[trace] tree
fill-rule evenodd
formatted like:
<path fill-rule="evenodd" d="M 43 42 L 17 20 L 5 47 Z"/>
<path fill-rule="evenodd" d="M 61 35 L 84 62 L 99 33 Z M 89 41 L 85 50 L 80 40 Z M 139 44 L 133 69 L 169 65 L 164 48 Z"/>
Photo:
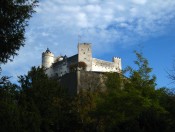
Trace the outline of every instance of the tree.
<path fill-rule="evenodd" d="M 19 50 L 21 46 L 24 46 L 24 42 L 25 38 L 24 35 L 25 31 L 25 27 L 28 25 L 28 21 L 32 14 L 35 12 L 34 9 L 37 5 L 38 0 L 1 0 L 0 3 L 0 63 L 7 63 L 8 60 L 12 60 L 11 57 L 13 57 L 17 55 L 17 51 Z"/>
<path fill-rule="evenodd" d="M 17 100 L 19 96 L 19 92 L 17 90 L 17 86 L 9 82 L 1 86 L 0 84 L 0 130 L 1 132 L 12 131 L 20 131 L 20 124 L 19 115 L 19 111 L 17 103 Z"/>
<path fill-rule="evenodd" d="M 142 53 L 139 53 L 135 51 L 136 57 L 137 55 L 137 61 L 136 59 L 135 63 L 138 68 L 138 69 L 129 68 L 130 70 L 129 82 L 126 85 L 125 83 L 126 91 L 130 91 L 132 90 L 137 91 L 137 96 L 140 97 L 141 105 L 140 110 L 137 116 L 136 121 L 137 121 L 139 125 L 139 129 L 140 129 L 143 131 L 166 131 L 168 122 L 168 121 L 164 119 L 167 117 L 167 110 L 161 105 L 158 94 L 157 90 L 155 89 L 156 83 L 156 77 L 151 75 L 152 70 L 153 69 L 149 67 L 149 64 L 147 59 L 143 57 Z"/>
<path fill-rule="evenodd" d="M 155 80 L 155 76 L 151 76 L 152 69 L 149 67 L 148 62 L 139 52 L 135 52 L 137 57 L 135 63 L 138 68 L 136 69 L 129 67 L 128 68 L 130 72 L 128 78 L 124 77 L 123 75 L 111 73 L 108 76 L 106 84 L 107 88 L 107 91 L 99 96 L 97 100 L 97 106 L 95 110 L 93 116 L 96 121 L 96 126 L 97 130 L 104 131 L 123 131 L 121 132 L 128 131 L 144 132 L 151 131 L 164 131 L 169 130 L 168 125 L 167 110 L 161 104 L 159 98 L 159 92 L 155 88 L 156 85 Z"/>
<path fill-rule="evenodd" d="M 175 94 L 173 90 L 171 89 L 165 88 L 161 88 L 157 90 L 158 96 L 160 103 L 164 108 L 167 112 L 167 116 L 165 120 L 169 121 L 168 122 L 167 127 L 168 130 L 166 131 L 175 131 L 175 106 L 174 108 L 175 104 Z"/>
<path fill-rule="evenodd" d="M 78 70 L 85 70 L 87 66 L 88 65 L 84 62 L 77 62 L 79 63 L 74 63 L 69 66 L 69 70 L 72 72 L 76 72 Z"/>
<path fill-rule="evenodd" d="M 20 99 L 19 102 L 19 106 L 21 109 L 21 120 L 23 121 L 22 124 L 24 130 L 32 131 L 34 130 L 38 131 L 41 129 L 49 132 L 52 121 L 51 119 L 53 114 L 53 100 L 57 93 L 56 90 L 57 87 L 55 83 L 47 77 L 48 76 L 44 74 L 44 70 L 40 68 L 32 67 L 32 68 L 28 73 L 27 75 L 19 77 L 19 81 L 21 89 Z M 29 116 L 29 119 L 26 119 L 27 116 Z"/>
<path fill-rule="evenodd" d="M 174 82 L 175 84 L 175 60 L 172 67 L 172 68 L 168 73 L 167 71 L 169 79 L 171 79 L 173 84 Z"/>
<path fill-rule="evenodd" d="M 74 117 L 73 113 L 69 112 L 71 111 L 71 100 L 70 100 L 68 95 L 66 89 L 62 88 L 59 83 L 58 80 L 54 80 L 53 78 L 48 78 L 46 74 L 44 73 L 44 69 L 42 68 L 37 67 L 32 67 L 32 68 L 28 73 L 28 74 L 24 76 L 20 76 L 19 79 L 21 90 L 20 98 L 19 102 L 19 106 L 21 109 L 21 116 L 23 121 L 22 123 L 24 127 L 23 129 L 25 130 L 32 131 L 36 130 L 37 131 L 67 131 L 71 130 L 70 126 L 72 126 L 72 124 Z M 29 119 L 26 119 L 27 116 L 29 116 Z"/>
<path fill-rule="evenodd" d="M 1 78 L 0 79 L 0 86 L 5 84 L 9 82 L 9 78 L 11 77 L 6 76 L 2 76 L 2 78 L 1 75 L 2 70 L 0 66 L 0 76 Z"/>
<path fill-rule="evenodd" d="M 143 57 L 143 54 L 136 51 L 134 51 L 136 55 L 137 59 L 134 62 L 138 68 L 139 69 L 134 69 L 129 66 L 126 68 L 130 73 L 130 75 L 129 80 L 133 82 L 135 82 L 138 87 L 142 87 L 149 86 L 155 88 L 156 84 L 155 82 L 156 78 L 155 76 L 151 76 L 150 73 L 152 72 L 152 68 L 149 67 L 149 64 L 147 59 Z"/>

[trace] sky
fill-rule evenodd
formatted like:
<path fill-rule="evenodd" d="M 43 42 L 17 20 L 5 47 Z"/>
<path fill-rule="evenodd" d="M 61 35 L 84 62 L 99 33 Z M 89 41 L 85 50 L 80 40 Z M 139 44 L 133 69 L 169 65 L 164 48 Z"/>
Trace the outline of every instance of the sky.
<path fill-rule="evenodd" d="M 144 57 L 148 59 L 150 65 L 153 69 L 152 75 L 157 75 L 157 87 L 174 87 L 169 78 L 167 72 L 171 70 L 175 55 L 175 0 L 40 0 L 39 5 L 35 10 L 37 11 L 30 20 L 29 25 L 26 29 L 26 37 L 25 46 L 20 48 L 19 55 L 15 57 L 13 62 L 9 62 L 2 66 L 3 71 L 3 75 L 11 76 L 11 79 L 14 83 L 17 79 L 17 76 L 26 74 L 32 66 L 41 66 L 41 54 L 46 50 L 47 46 L 56 56 L 63 55 L 71 56 L 77 53 L 77 46 L 78 42 L 82 43 L 86 42 L 92 44 L 93 57 L 106 60 L 111 61 L 113 56 L 122 58 L 122 64 L 123 70 L 127 65 L 135 67 L 133 62 L 136 58 L 133 52 L 135 50 L 142 51 Z"/>

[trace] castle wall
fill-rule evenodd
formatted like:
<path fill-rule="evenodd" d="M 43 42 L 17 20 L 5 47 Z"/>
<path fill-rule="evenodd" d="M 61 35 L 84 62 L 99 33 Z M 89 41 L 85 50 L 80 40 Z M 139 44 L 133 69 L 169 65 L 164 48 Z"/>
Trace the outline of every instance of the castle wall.
<path fill-rule="evenodd" d="M 48 77 L 53 77 L 55 73 L 55 70 L 54 72 L 52 68 L 47 68 L 49 69 L 46 69 L 45 73 L 46 73 Z"/>
<path fill-rule="evenodd" d="M 78 94 L 81 90 L 94 91 L 98 91 L 98 90 L 102 91 L 106 89 L 105 82 L 105 76 L 104 74 L 99 72 L 85 71 L 77 71 L 77 92 Z"/>
<path fill-rule="evenodd" d="M 64 75 L 60 78 L 60 82 L 61 86 L 67 90 L 69 94 L 70 92 L 70 95 L 76 95 L 77 93 L 77 82 L 78 84 L 77 77 L 77 72 L 72 72 Z"/>
<path fill-rule="evenodd" d="M 66 61 L 62 61 L 55 63 L 52 67 L 52 68 L 54 72 L 54 76 L 60 77 L 69 72 L 68 65 Z"/>
<path fill-rule="evenodd" d="M 119 70 L 117 66 L 114 62 L 110 62 L 98 59 L 94 58 L 92 60 L 92 71 L 103 72 L 118 72 Z"/>
<path fill-rule="evenodd" d="M 62 60 L 58 61 L 57 61 L 54 63 L 52 65 L 47 71 L 46 74 L 48 74 L 50 78 L 50 76 L 52 76 L 61 77 L 67 73 L 69 73 L 69 66 L 72 64 L 78 63 L 78 55 L 73 55 L 75 56 L 72 56 L 68 58 L 66 57 L 62 58 Z"/>
<path fill-rule="evenodd" d="M 63 88 L 67 89 L 70 94 L 70 95 L 74 95 L 78 94 L 81 90 L 95 91 L 100 90 L 102 91 L 106 89 L 105 82 L 105 75 L 102 73 L 97 72 L 81 71 L 77 71 L 75 72 L 71 72 L 62 76 L 60 79 L 60 82 Z"/>

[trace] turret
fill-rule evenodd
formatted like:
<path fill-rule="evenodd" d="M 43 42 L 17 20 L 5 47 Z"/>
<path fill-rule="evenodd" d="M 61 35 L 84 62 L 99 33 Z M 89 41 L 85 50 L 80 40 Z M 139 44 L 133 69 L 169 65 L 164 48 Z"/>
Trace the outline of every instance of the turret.
<path fill-rule="evenodd" d="M 50 49 L 49 51 L 48 47 L 46 51 L 42 53 L 42 67 L 46 68 L 50 68 L 52 64 L 53 62 L 54 64 L 54 54 L 50 52 Z"/>
<path fill-rule="evenodd" d="M 117 68 L 118 70 L 122 70 L 121 59 L 122 58 L 117 57 L 113 57 L 113 60 L 112 60 Z"/>

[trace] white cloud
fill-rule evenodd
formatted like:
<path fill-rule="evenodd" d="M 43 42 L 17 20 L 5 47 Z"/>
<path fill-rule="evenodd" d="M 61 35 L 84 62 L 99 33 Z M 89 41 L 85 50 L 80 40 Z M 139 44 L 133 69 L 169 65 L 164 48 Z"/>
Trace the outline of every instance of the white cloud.
<path fill-rule="evenodd" d="M 125 11 L 125 7 L 122 5 L 118 5 L 116 6 L 119 11 Z"/>
<path fill-rule="evenodd" d="M 133 3 L 142 5 L 146 4 L 147 0 L 132 0 Z"/>
<path fill-rule="evenodd" d="M 175 17 L 175 1 L 171 0 L 155 0 L 153 1 L 143 0 L 87 0 L 42 0 L 36 10 L 38 11 L 33 17 L 30 22 L 27 32 L 26 46 L 19 51 L 19 56 L 15 58 L 14 62 L 6 65 L 3 69 L 10 69 L 10 71 L 17 74 L 17 68 L 19 68 L 23 71 L 27 72 L 28 67 L 35 65 L 39 65 L 41 61 L 41 54 L 48 46 L 56 55 L 63 54 L 72 55 L 76 53 L 76 49 L 78 40 L 78 35 L 81 35 L 81 39 L 80 42 L 89 42 L 93 43 L 93 47 L 96 51 L 95 54 L 101 54 L 112 51 L 110 50 L 117 45 L 127 46 L 133 44 L 137 44 L 141 40 L 147 39 L 151 37 L 159 36 L 167 31 L 168 25 L 172 22 Z"/>

